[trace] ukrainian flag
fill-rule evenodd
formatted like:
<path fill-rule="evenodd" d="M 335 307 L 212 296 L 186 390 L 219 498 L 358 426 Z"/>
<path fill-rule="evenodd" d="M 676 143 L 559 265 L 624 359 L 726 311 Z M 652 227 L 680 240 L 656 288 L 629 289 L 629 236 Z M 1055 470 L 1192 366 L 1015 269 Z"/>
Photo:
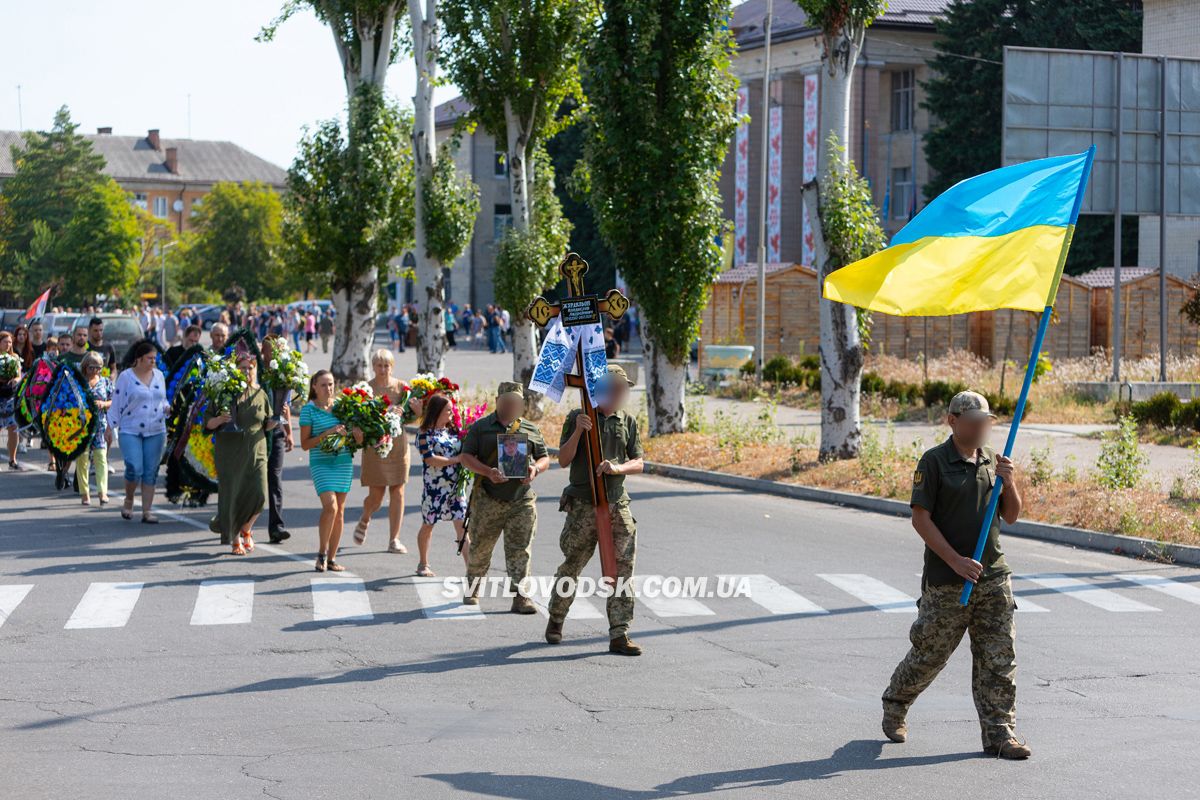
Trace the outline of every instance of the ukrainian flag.
<path fill-rule="evenodd" d="M 825 298 L 894 315 L 936 316 L 1005 308 L 1040 311 L 1053 304 L 1095 152 L 1094 146 L 1084 153 L 1041 159 L 998 169 L 960 182 L 936 198 L 896 234 L 888 248 L 833 272 L 824 281 Z"/>

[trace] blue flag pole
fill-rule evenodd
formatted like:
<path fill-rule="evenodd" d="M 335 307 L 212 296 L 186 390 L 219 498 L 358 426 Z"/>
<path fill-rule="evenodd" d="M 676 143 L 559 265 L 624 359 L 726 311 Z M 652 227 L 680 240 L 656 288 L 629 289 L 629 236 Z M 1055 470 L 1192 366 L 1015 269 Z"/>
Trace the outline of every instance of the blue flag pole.
<path fill-rule="evenodd" d="M 1003 454 L 1005 458 L 1010 458 L 1040 355 L 1046 333 L 1053 311 L 1053 304 L 1068 252 L 1090 174 L 1096 148 L 1093 144 L 1087 151 L 1067 234 L 1060 255 L 1055 278 L 1044 309 L 1042 313 L 1026 370 L 1022 387 L 1014 412 Z M 1003 479 L 997 475 L 990 497 L 973 555 L 974 560 L 980 563 L 997 509 L 1003 486 Z M 960 598 L 960 605 L 967 606 L 975 584 L 966 580 Z"/>

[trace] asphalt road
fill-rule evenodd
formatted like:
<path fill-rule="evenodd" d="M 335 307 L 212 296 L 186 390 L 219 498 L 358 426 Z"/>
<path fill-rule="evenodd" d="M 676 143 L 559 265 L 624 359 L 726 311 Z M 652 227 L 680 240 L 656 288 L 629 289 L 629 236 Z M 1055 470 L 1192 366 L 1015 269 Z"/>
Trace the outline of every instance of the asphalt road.
<path fill-rule="evenodd" d="M 54 494 L 48 473 L 0 473 L 0 769 L 8 795 L 25 798 L 500 798 L 588 800 L 716 795 L 729 798 L 1196 797 L 1195 759 L 1200 730 L 1200 572 L 1012 538 L 1006 548 L 1018 578 L 1019 733 L 1034 747 L 1033 760 L 1014 764 L 981 757 L 965 645 L 910 714 L 910 742 L 898 746 L 881 740 L 879 694 L 906 648 L 921 555 L 918 539 L 902 519 L 643 476 L 630 481 L 640 538 L 638 573 L 681 576 L 753 575 L 751 597 L 705 597 L 686 603 L 639 601 L 633 636 L 647 651 L 640 659 L 609 656 L 603 618 L 570 619 L 562 646 L 543 644 L 544 617 L 511 615 L 504 600 L 485 600 L 482 614 L 455 614 L 460 607 L 413 583 L 414 555 L 390 555 L 378 522 L 364 547 L 347 547 L 341 559 L 353 574 L 312 585 L 316 506 L 301 453 L 287 459 L 287 516 L 294 540 L 240 559 L 226 554 L 203 528 L 207 510 L 182 508 L 156 528 L 120 520 L 115 507 L 82 509 L 72 494 Z M 551 575 L 557 563 L 558 495 L 565 474 L 556 468 L 538 480 L 540 525 L 533 561 L 535 575 Z M 435 530 L 435 569 L 451 575 L 456 564 L 450 527 Z M 413 551 L 420 488 L 409 486 L 404 540 Z M 356 486 L 350 504 L 356 511 L 364 491 Z"/>

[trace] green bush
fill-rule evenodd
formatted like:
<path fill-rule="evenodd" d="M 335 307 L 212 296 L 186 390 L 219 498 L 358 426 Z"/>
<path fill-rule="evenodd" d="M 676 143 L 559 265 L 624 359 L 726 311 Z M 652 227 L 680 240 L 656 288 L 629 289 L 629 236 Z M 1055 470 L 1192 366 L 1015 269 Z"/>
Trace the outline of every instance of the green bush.
<path fill-rule="evenodd" d="M 802 356 L 798 364 L 799 367 L 809 370 L 820 370 L 820 359 L 818 355 L 814 354 L 810 354 Z"/>
<path fill-rule="evenodd" d="M 999 417 L 1013 417 L 1016 409 L 1016 398 L 1012 398 L 1007 396 L 985 392 L 984 396 L 988 403 L 991 411 Z M 1033 406 L 1032 402 L 1027 398 L 1022 419 L 1028 416 Z"/>
<path fill-rule="evenodd" d="M 1149 458 L 1140 450 L 1136 425 L 1132 417 L 1124 417 L 1120 420 L 1118 429 L 1107 437 L 1102 445 L 1096 466 L 1096 479 L 1102 486 L 1112 489 L 1132 488 L 1141 482 Z"/>
<path fill-rule="evenodd" d="M 864 372 L 861 377 L 860 386 L 863 393 L 882 393 L 886 385 L 886 381 L 876 373 L 870 372 Z"/>
<path fill-rule="evenodd" d="M 921 395 L 921 387 L 915 384 L 892 380 L 886 383 L 882 391 L 884 396 L 894 399 L 903 404 L 914 404 Z"/>
<path fill-rule="evenodd" d="M 821 378 L 819 369 L 805 368 L 801 367 L 796 369 L 797 385 L 802 386 L 812 391 L 819 391 L 821 386 Z"/>
<path fill-rule="evenodd" d="M 793 368 L 792 362 L 785 356 L 781 355 L 777 355 L 768 360 L 763 367 L 763 379 L 768 382 L 775 383 L 785 383 Z"/>
<path fill-rule="evenodd" d="M 966 391 L 968 387 L 961 383 L 942 381 L 927 381 L 922 388 L 922 396 L 925 407 L 948 406 L 952 398 L 961 391 Z"/>
<path fill-rule="evenodd" d="M 1196 431 L 1200 431 L 1200 399 L 1195 399 L 1181 403 L 1174 413 L 1172 420 L 1175 427 L 1182 429 Z"/>
<path fill-rule="evenodd" d="M 1158 428 L 1165 429 L 1172 427 L 1175 423 L 1176 415 L 1180 412 L 1181 402 L 1175 394 L 1168 392 L 1161 392 L 1144 401 L 1134 402 L 1131 407 L 1131 415 L 1136 423 L 1146 425 L 1152 425 Z"/>
<path fill-rule="evenodd" d="M 756 363 L 754 359 L 747 360 L 740 368 L 739 371 L 743 377 L 754 377 L 756 370 Z"/>

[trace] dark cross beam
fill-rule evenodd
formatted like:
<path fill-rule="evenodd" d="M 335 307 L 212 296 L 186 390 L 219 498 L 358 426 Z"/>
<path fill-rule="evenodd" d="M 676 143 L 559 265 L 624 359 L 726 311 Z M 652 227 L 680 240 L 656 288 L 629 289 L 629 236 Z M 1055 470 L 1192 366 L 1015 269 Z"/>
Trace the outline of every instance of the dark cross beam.
<path fill-rule="evenodd" d="M 568 293 L 559 303 L 552 303 L 540 296 L 531 303 L 526 312 L 527 317 L 541 329 L 557 316 L 561 316 L 565 326 L 598 324 L 603 313 L 614 320 L 619 319 L 631 305 L 629 301 L 618 289 L 612 289 L 602 298 L 585 293 L 584 276 L 588 270 L 588 263 L 574 252 L 568 253 L 558 268 L 567 285 Z M 617 574 L 616 556 L 612 532 L 609 502 L 604 477 L 596 474 L 596 468 L 603 460 L 597 414 L 586 389 L 584 376 L 583 341 L 581 337 L 576 350 L 576 374 L 566 375 L 566 385 L 580 389 L 583 412 L 591 419 L 592 429 L 586 435 L 588 468 L 598 535 L 598 544 L 603 577 L 615 582 Z"/>

